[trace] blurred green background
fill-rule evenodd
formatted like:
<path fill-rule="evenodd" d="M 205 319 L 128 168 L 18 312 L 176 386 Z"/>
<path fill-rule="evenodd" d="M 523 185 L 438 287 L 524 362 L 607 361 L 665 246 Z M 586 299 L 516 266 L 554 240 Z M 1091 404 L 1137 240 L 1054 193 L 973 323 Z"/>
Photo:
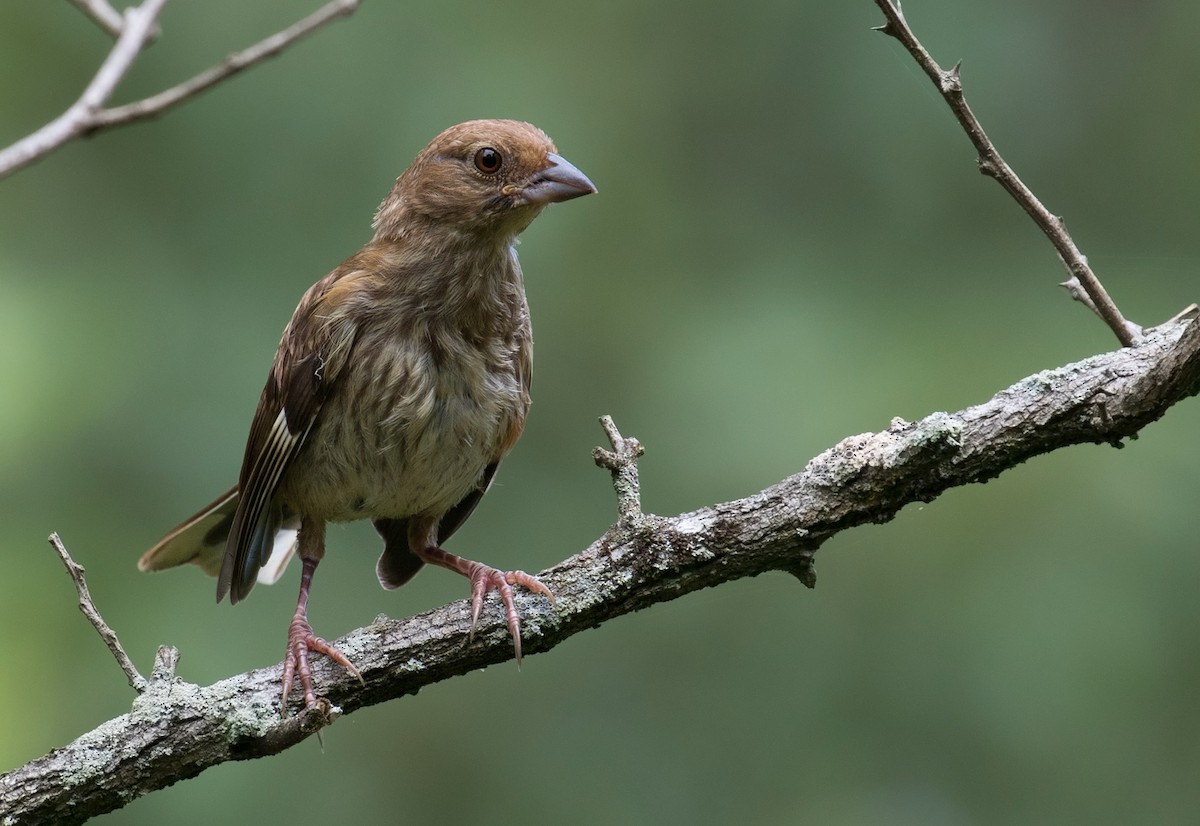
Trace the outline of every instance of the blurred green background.
<path fill-rule="evenodd" d="M 0 636 L 1 770 L 36 757 L 129 708 L 132 692 L 75 605 L 74 591 L 44 538 L 56 529 L 85 567 L 98 605 L 144 671 L 160 643 L 181 648 L 181 677 L 201 684 L 279 660 L 298 575 L 234 608 L 213 603 L 213 582 L 194 569 L 139 575 L 138 554 L 235 479 L 248 425 L 280 332 L 302 291 L 366 240 L 373 209 L 414 154 L 443 127 L 471 117 L 515 117 L 538 123 L 599 187 L 599 195 L 547 210 L 521 246 L 537 341 L 536 403 L 522 443 L 452 547 L 499 565 L 539 570 L 585 547 L 614 519 L 614 494 L 589 457 L 603 412 L 644 442 L 644 506 L 665 515 L 748 494 L 780 479 L 844 436 L 980 402 L 1023 376 L 1116 346 L 1111 333 L 1054 285 L 1065 277 L 1049 245 L 999 187 L 975 171 L 973 151 L 933 89 L 896 42 L 868 30 L 883 20 L 870 0 L 839 2 L 396 3 L 370 0 L 349 20 L 154 122 L 95 135 L 0 183 Z M 740 581 L 612 622 L 525 664 L 498 666 L 344 718 L 325 736 L 272 759 L 219 767 L 96 821 L 113 824 L 388 822 L 966 824 L 1194 822 L 1200 807 L 1200 619 L 1195 434 L 1200 408 L 1189 400 L 1121 451 L 1092 445 L 1067 449 L 830 542 L 820 551 L 815 593 L 782 574 Z M 911 0 L 904 7 L 919 36 L 945 66 L 962 57 L 967 96 L 1007 159 L 1069 227 L 1125 313 L 1145 325 L 1163 320 L 1198 297 L 1200 181 L 1200 5 L 1179 2 Z M 92 75 L 111 42 L 69 3 L 0 3 L 0 143 L 18 139 L 68 107 Z M 125 101 L 181 80 L 316 8 L 313 1 L 169 3 L 160 41 L 146 52 L 118 94 Z M 384 613 L 401 617 L 466 595 L 461 578 L 431 570 L 397 593 L 381 591 L 373 574 L 379 541 L 364 524 L 333 529 L 311 607 L 316 630 L 333 638 Z"/>

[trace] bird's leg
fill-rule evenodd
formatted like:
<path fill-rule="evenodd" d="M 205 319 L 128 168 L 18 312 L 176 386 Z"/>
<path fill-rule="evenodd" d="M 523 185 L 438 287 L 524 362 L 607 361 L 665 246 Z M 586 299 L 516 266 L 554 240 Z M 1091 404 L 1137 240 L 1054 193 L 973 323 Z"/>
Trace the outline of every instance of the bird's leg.
<path fill-rule="evenodd" d="M 486 565 L 457 556 L 442 549 L 437 542 L 437 520 L 412 519 L 409 525 L 409 545 L 414 554 L 426 563 L 439 566 L 456 572 L 466 577 L 471 585 L 471 606 L 472 618 L 469 640 L 473 638 L 485 594 L 492 589 L 497 590 L 505 610 L 507 624 L 514 643 L 516 659 L 519 665 L 522 656 L 519 613 L 516 607 L 512 585 L 519 585 L 533 592 L 544 595 L 555 605 L 555 599 L 550 589 L 533 576 L 522 571 L 501 571 Z"/>
<path fill-rule="evenodd" d="M 309 707 L 317 703 L 308 657 L 309 652 L 320 652 L 343 666 L 361 681 L 361 676 L 357 668 L 336 648 L 314 634 L 307 618 L 307 603 L 315 570 L 324 553 L 324 524 L 307 518 L 302 521 L 299 537 L 299 552 L 302 559 L 302 569 L 300 587 L 296 610 L 289 627 L 287 650 L 284 660 L 282 687 L 282 708 L 285 714 L 287 703 L 294 678 L 298 678 L 304 694 L 305 706 Z"/>

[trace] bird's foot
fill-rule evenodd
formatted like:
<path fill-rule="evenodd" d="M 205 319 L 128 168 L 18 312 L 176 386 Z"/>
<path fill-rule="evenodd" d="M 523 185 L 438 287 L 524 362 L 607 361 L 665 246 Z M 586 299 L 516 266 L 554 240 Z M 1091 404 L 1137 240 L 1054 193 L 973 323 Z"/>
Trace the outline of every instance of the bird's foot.
<path fill-rule="evenodd" d="M 471 582 L 471 602 L 472 620 L 469 640 L 473 638 L 485 594 L 491 590 L 497 590 L 505 610 L 507 624 L 514 643 L 516 660 L 519 666 L 522 657 L 519 613 L 515 604 L 513 586 L 518 585 L 532 592 L 541 594 L 548 598 L 552 605 L 556 604 L 553 593 L 537 578 L 522 571 L 503 571 L 478 563 L 470 563 L 468 571 L 465 572 Z"/>
<path fill-rule="evenodd" d="M 310 707 L 317 703 L 309 661 L 309 652 L 317 652 L 323 654 L 344 667 L 361 682 L 362 678 L 357 668 L 335 647 L 314 634 L 304 611 L 298 609 L 289 627 L 287 650 L 283 664 L 282 697 L 281 711 L 286 714 L 287 703 L 294 680 L 298 679 L 304 695 L 305 706 Z"/>

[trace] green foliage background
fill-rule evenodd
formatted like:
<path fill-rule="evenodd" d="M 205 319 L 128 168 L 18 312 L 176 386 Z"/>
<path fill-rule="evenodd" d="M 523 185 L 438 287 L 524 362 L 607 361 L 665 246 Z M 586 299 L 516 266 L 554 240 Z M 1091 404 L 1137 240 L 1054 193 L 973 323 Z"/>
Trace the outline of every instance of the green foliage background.
<path fill-rule="evenodd" d="M 472 117 L 516 117 L 540 124 L 598 185 L 599 195 L 548 210 L 521 246 L 538 345 L 534 411 L 523 441 L 453 547 L 499 565 L 539 570 L 586 546 L 615 516 L 609 481 L 589 460 L 602 412 L 645 443 L 644 506 L 664 515 L 751 493 L 793 472 L 843 436 L 979 402 L 1023 376 L 1116 346 L 1109 332 L 1054 285 L 1064 276 L 1049 245 L 997 185 L 975 172 L 973 152 L 941 101 L 898 44 L 868 30 L 882 21 L 872 2 L 396 3 L 368 0 L 353 18 L 156 121 L 81 140 L 0 184 L 0 700 L 0 770 L 23 763 L 128 709 L 132 693 L 84 619 L 45 535 L 57 529 L 87 570 L 97 602 L 143 670 L 163 642 L 182 649 L 181 677 L 201 684 L 279 660 L 297 575 L 234 608 L 213 603 L 213 583 L 192 568 L 149 577 L 133 568 L 140 551 L 230 483 L 278 335 L 302 291 L 367 239 L 372 210 L 417 150 L 446 125 Z M 327 735 L 274 759 L 220 767 L 97 821 L 114 824 L 385 822 L 968 824 L 1191 822 L 1200 808 L 1200 555 L 1196 554 L 1196 401 L 1185 402 L 1121 451 L 1092 445 L 1065 450 L 828 543 L 819 554 L 815 593 L 782 574 L 741 581 L 613 622 L 524 665 L 496 667 L 342 719 Z M 1153 325 L 1198 297 L 1200 181 L 1200 5 L 1179 2 L 911 0 L 904 7 L 923 41 L 946 66 L 961 58 L 968 97 L 1008 160 L 1070 228 L 1123 310 Z M 90 78 L 111 42 L 68 3 L 0 4 L 0 142 L 15 140 L 64 110 Z M 163 33 L 120 90 L 124 100 L 170 85 L 310 11 L 315 1 L 169 3 Z M 379 542 L 366 524 L 333 529 L 311 607 L 317 630 L 333 638 L 382 614 L 404 616 L 466 595 L 460 578 L 430 570 L 396 594 L 380 590 L 372 573 Z"/>

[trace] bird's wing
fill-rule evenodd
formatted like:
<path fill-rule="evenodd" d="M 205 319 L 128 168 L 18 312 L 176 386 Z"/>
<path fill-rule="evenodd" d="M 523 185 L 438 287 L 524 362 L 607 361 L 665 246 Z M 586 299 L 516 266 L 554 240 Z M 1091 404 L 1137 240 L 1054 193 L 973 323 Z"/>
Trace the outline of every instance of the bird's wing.
<path fill-rule="evenodd" d="M 284 473 L 309 434 L 323 403 L 336 383 L 352 348 L 357 328 L 344 311 L 355 293 L 356 282 L 363 273 L 346 263 L 306 292 L 284 334 L 251 426 L 238 485 L 240 496 L 233 518 L 218 581 L 217 601 L 229 593 L 234 604 L 248 595 L 260 570 L 270 559 L 275 538 L 287 517 L 276 495 Z"/>
<path fill-rule="evenodd" d="M 439 522 L 438 535 L 439 544 L 444 543 L 468 518 L 491 485 L 500 463 L 498 459 L 486 468 L 477 485 L 461 500 L 444 515 Z"/>

